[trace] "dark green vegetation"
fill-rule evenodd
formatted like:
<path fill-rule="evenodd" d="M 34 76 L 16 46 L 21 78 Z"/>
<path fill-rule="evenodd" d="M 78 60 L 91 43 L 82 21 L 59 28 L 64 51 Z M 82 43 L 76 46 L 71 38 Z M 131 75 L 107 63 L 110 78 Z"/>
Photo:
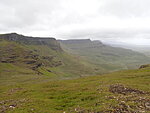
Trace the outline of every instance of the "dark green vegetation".
<path fill-rule="evenodd" d="M 81 56 L 82 57 L 88 61 L 90 63 L 97 66 L 97 69 L 99 69 L 103 71 L 104 72 L 120 70 L 125 69 L 134 69 L 138 68 L 141 64 L 148 64 L 146 63 L 150 62 L 150 58 L 140 53 L 127 49 L 125 49 L 117 47 L 113 47 L 106 45 L 105 45 L 99 41 L 92 41 L 89 39 L 82 39 L 78 40 L 64 40 L 60 41 L 62 46 L 64 50 L 70 53 Z"/>
<path fill-rule="evenodd" d="M 109 64 L 105 64 L 106 59 L 111 62 L 116 59 L 114 54 L 119 51 L 125 50 L 118 47 L 116 52 L 114 48 L 104 45 L 101 43 L 96 41 L 92 46 L 93 48 L 89 47 L 89 52 L 85 53 L 90 56 L 87 57 L 77 53 L 78 56 L 74 56 L 67 53 L 63 50 L 57 41 L 53 38 L 41 38 L 27 37 L 13 33 L 14 34 L 10 34 L 0 35 L 0 113 L 68 113 L 136 113 L 143 112 L 147 113 L 150 112 L 150 65 L 142 65 L 140 69 L 123 71 L 102 75 L 99 73 L 123 69 L 117 63 L 114 65 Z M 117 54 L 125 57 L 126 61 L 129 56 L 131 61 L 135 60 L 134 67 L 137 62 L 138 57 L 138 63 L 148 61 L 147 57 L 141 54 L 128 50 L 123 51 Z M 101 60 L 96 59 L 92 60 L 96 50 L 94 48 L 101 48 L 101 46 L 105 50 L 109 50 L 109 55 L 100 56 Z M 73 51 L 73 48 L 65 48 L 68 47 L 64 44 L 62 44 L 63 48 L 66 50 L 74 53 L 77 50 Z M 98 75 L 96 76 L 84 77 L 88 75 Z M 99 61 L 103 62 L 103 65 L 99 64 Z M 104 56 L 108 56 L 106 58 L 104 61 Z M 122 54 L 125 52 L 127 54 Z M 131 52 L 131 56 L 129 53 Z M 113 60 L 110 58 L 114 58 Z M 123 58 L 124 63 L 125 61 Z M 63 80 L 68 79 L 70 80 Z"/>

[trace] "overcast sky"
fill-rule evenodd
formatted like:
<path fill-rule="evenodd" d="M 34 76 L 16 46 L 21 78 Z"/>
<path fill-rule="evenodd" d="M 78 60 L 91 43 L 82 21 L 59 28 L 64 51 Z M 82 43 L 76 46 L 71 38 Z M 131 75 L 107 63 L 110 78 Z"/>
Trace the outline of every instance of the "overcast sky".
<path fill-rule="evenodd" d="M 15 32 L 26 35 L 35 36 L 50 37 L 50 36 L 54 37 L 58 39 L 88 38 L 109 41 L 119 41 L 128 43 L 133 44 L 145 44 L 150 45 L 150 0 L 0 0 L 0 33 Z"/>

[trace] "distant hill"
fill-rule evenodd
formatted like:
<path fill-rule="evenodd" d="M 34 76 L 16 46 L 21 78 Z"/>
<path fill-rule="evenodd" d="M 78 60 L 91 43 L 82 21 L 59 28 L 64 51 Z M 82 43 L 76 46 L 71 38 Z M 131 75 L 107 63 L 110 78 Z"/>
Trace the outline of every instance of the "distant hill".
<path fill-rule="evenodd" d="M 77 40 L 76 39 L 72 40 L 59 40 L 63 49 L 69 53 L 70 53 L 81 56 L 82 57 L 86 59 L 87 59 L 87 61 L 95 65 L 97 65 L 97 68 L 101 68 L 101 70 L 106 71 L 114 71 L 124 69 L 133 69 L 138 68 L 141 64 L 150 63 L 150 58 L 141 53 L 133 51 L 129 49 L 126 49 L 118 47 L 114 47 L 107 45 L 106 45 L 99 41 L 92 41 L 89 39 L 81 39 Z"/>
<path fill-rule="evenodd" d="M 133 50 L 134 51 L 135 51 L 145 54 L 145 55 L 150 57 L 150 45 L 136 45 L 119 42 L 118 43 L 108 42 L 104 42 L 105 44 L 110 45 L 114 47 L 120 47 Z"/>
<path fill-rule="evenodd" d="M 69 55 L 68 53 L 64 52 L 60 45 L 60 43 L 54 38 L 33 37 L 31 37 L 20 35 L 15 33 L 11 33 L 9 34 L 1 34 L 0 37 L 0 69 L 1 75 L 5 76 L 8 75 L 10 79 L 11 77 L 9 76 L 19 75 L 23 74 L 24 75 L 28 73 L 28 74 L 33 75 L 37 74 L 40 75 L 45 75 L 49 76 L 53 78 L 69 78 L 83 76 L 88 75 L 92 75 L 97 73 L 91 65 L 83 61 L 78 57 Z"/>
<path fill-rule="evenodd" d="M 150 71 L 149 58 L 142 54 L 126 49 L 108 46 L 99 41 L 84 40 L 58 41 L 53 38 L 27 37 L 25 36 L 12 33 L 13 34 L 6 34 L 0 35 L 0 113 L 144 113 L 142 112 L 149 113 L 150 109 Z M 139 65 L 139 69 L 133 70 L 125 70 L 102 75 L 102 73 L 117 70 L 138 67 L 135 65 Z M 88 75 L 98 75 L 94 76 L 85 77 Z"/>
<path fill-rule="evenodd" d="M 0 34 L 0 39 L 9 40 L 7 41 L 12 41 L 23 44 L 30 45 L 46 45 L 50 47 L 51 49 L 56 50 L 61 50 L 61 48 L 59 42 L 56 42 L 58 41 L 54 38 L 50 37 L 33 37 L 25 36 L 15 33 L 12 33 L 8 34 Z"/>
<path fill-rule="evenodd" d="M 10 70 L 12 70 L 11 73 L 22 73 L 24 74 L 26 70 L 30 71 L 25 73 L 35 74 L 45 75 L 50 76 L 53 78 L 68 78 L 91 75 L 101 74 L 124 69 L 130 69 L 139 68 L 140 65 L 149 63 L 150 59 L 143 54 L 126 49 L 115 47 L 108 46 L 99 41 L 91 41 L 90 39 L 68 40 L 57 40 L 51 37 L 35 37 L 25 36 L 16 33 L 12 33 L 8 34 L 0 34 L 0 61 L 1 71 L 4 73 L 9 73 Z M 3 70 L 3 67 L 7 68 Z"/>

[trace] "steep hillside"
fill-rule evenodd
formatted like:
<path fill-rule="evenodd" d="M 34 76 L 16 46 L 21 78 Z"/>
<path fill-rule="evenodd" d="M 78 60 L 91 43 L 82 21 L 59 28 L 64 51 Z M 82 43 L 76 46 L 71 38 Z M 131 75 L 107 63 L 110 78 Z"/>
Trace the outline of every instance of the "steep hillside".
<path fill-rule="evenodd" d="M 64 50 L 70 53 L 75 54 L 82 57 L 87 59 L 87 61 L 95 65 L 97 65 L 97 68 L 102 68 L 100 69 L 106 72 L 109 71 L 114 71 L 124 69 L 133 69 L 137 68 L 142 64 L 144 64 L 150 62 L 150 58 L 146 56 L 143 54 L 127 49 L 125 49 L 117 47 L 113 47 L 106 45 L 99 41 L 92 41 L 89 39 L 82 39 L 78 40 L 59 40 Z"/>
<path fill-rule="evenodd" d="M 145 68 L 135 70 L 123 71 L 113 73 L 99 76 L 83 77 L 79 79 L 69 80 L 54 81 L 50 81 L 49 82 L 50 78 L 45 78 L 45 76 L 41 77 L 32 78 L 25 81 L 20 80 L 16 80 L 15 84 L 10 83 L 14 80 L 7 81 L 7 85 L 2 83 L 5 81 L 0 77 L 0 112 L 3 113 L 149 113 L 150 111 L 150 66 Z"/>
<path fill-rule="evenodd" d="M 24 36 L 13 33 L 12 34 L 8 34 L 0 35 L 0 66 L 1 76 L 5 76 L 8 74 L 10 78 L 10 75 L 14 76 L 14 74 L 27 74 L 25 73 L 33 74 L 46 75 L 55 78 L 59 77 L 60 78 L 69 78 L 95 74 L 96 72 L 92 66 L 88 65 L 88 63 L 82 61 L 82 59 L 80 63 L 80 58 L 73 56 L 70 55 L 64 52 L 60 46 L 59 42 L 55 41 L 57 40 L 53 38 L 48 38 L 28 37 Z M 24 71 L 27 70 L 29 71 Z"/>
<path fill-rule="evenodd" d="M 58 50 L 62 51 L 61 50 L 61 48 L 59 42 L 57 42 L 55 38 L 47 37 L 48 38 L 42 37 L 32 37 L 20 35 L 16 33 L 12 33 L 8 34 L 2 34 L 0 35 L 0 39 L 9 40 L 7 41 L 12 41 L 23 44 L 30 45 L 46 45 L 50 47 L 51 49 L 59 51 Z"/>

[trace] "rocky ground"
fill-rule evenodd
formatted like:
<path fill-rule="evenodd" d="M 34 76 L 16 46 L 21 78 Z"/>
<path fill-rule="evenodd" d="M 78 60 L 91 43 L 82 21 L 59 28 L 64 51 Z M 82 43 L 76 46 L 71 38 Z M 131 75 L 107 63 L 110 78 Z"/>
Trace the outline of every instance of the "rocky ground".
<path fill-rule="evenodd" d="M 117 101 L 118 101 L 119 104 L 116 106 L 110 106 L 110 107 L 112 110 L 108 112 L 113 113 L 145 113 L 150 112 L 150 94 L 149 92 L 145 92 L 140 90 L 127 87 L 121 84 L 113 84 L 115 85 L 110 85 L 109 91 L 115 94 L 117 94 L 116 96 L 108 97 L 109 99 L 113 99 Z"/>

